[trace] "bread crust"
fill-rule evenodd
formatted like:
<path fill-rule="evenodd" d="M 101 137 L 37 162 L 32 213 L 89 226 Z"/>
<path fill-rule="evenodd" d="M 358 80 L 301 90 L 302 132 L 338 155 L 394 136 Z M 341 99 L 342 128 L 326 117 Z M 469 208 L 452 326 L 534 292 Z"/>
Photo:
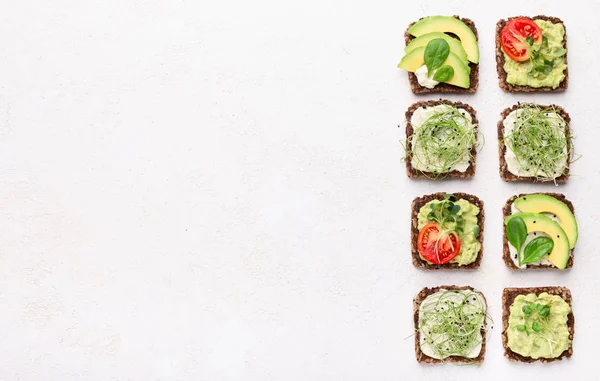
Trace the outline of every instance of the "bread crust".
<path fill-rule="evenodd" d="M 497 131 L 499 142 L 499 160 L 500 164 L 499 168 L 500 176 L 504 181 L 509 182 L 523 181 L 528 182 L 549 182 L 564 183 L 569 179 L 570 169 L 570 165 L 569 160 L 571 156 L 571 144 L 569 143 L 571 139 L 571 130 L 570 126 L 571 120 L 570 115 L 561 107 L 554 104 L 546 105 L 542 105 L 522 103 L 518 103 L 502 111 L 500 120 L 497 125 Z M 506 145 L 504 141 L 503 124 L 506 117 L 512 112 L 527 105 L 537 106 L 543 109 L 553 109 L 557 111 L 560 116 L 566 121 L 565 135 L 567 142 L 567 165 L 562 175 L 552 180 L 539 180 L 534 177 L 519 176 L 515 175 L 509 171 L 505 158 L 505 154 L 507 149 Z"/>
<path fill-rule="evenodd" d="M 443 360 L 430 357 L 425 354 L 421 351 L 420 344 L 419 315 L 419 308 L 421 303 L 430 295 L 442 290 L 469 290 L 477 293 L 482 297 L 487 313 L 487 302 L 483 293 L 469 286 L 459 286 L 451 285 L 449 286 L 439 286 L 431 288 L 423 288 L 415 297 L 413 301 L 415 337 L 415 352 L 416 358 L 419 363 L 442 363 L 446 362 L 451 363 L 472 363 L 479 364 L 484 360 L 486 349 L 486 334 L 487 316 L 484 317 L 484 322 L 481 329 L 482 341 L 482 345 L 480 353 L 476 358 L 470 359 L 459 356 L 449 356 Z"/>
<path fill-rule="evenodd" d="M 506 229 L 503 227 L 503 259 L 506 265 L 510 270 L 517 271 L 528 269 L 553 269 L 558 270 L 555 266 L 547 264 L 527 264 L 525 268 L 520 268 L 514 264 L 510 254 L 508 238 L 507 239 Z M 513 201 L 517 198 L 534 194 L 544 194 L 555 198 L 565 203 L 573 214 L 575 212 L 573 205 L 562 193 L 542 192 L 537 192 L 535 193 L 524 193 L 513 196 L 508 199 L 503 208 L 503 220 L 512 214 L 511 208 Z M 574 255 L 574 250 L 571 250 L 571 254 L 565 268 L 567 269 L 573 267 Z"/>
<path fill-rule="evenodd" d="M 411 90 L 414 94 L 448 93 L 475 93 L 478 87 L 479 81 L 479 64 L 476 64 L 469 62 L 469 66 L 471 70 L 470 75 L 470 87 L 466 89 L 444 83 L 440 83 L 432 89 L 427 88 L 420 85 L 416 76 L 414 73 L 408 72 L 408 76 Z M 452 16 L 453 17 L 459 19 L 471 29 L 475 35 L 478 42 L 479 40 L 478 33 L 474 22 L 467 18 L 462 18 L 456 15 Z M 405 42 L 407 46 L 414 37 L 407 31 L 417 22 L 412 22 L 407 28 L 405 32 Z"/>
<path fill-rule="evenodd" d="M 405 161 L 407 176 L 411 178 L 426 178 L 430 179 L 443 178 L 460 178 L 464 179 L 471 178 L 475 175 L 477 148 L 475 143 L 471 151 L 472 158 L 466 171 L 462 172 L 455 170 L 439 175 L 429 172 L 416 170 L 411 164 L 411 158 L 407 155 L 412 149 L 411 138 L 414 132 L 414 130 L 410 122 L 412 116 L 417 109 L 421 107 L 431 107 L 443 104 L 449 105 L 458 109 L 462 109 L 466 111 L 470 114 L 476 134 L 478 133 L 478 126 L 479 122 L 477 118 L 477 113 L 470 105 L 460 102 L 453 102 L 448 100 L 441 99 L 437 100 L 420 101 L 413 104 L 409 107 L 405 114 L 406 122 L 406 148 L 407 156 Z"/>
<path fill-rule="evenodd" d="M 558 295 L 568 303 L 571 308 L 571 312 L 567 315 L 567 325 L 571 340 L 573 340 L 575 329 L 574 315 L 572 308 L 572 298 L 570 290 L 565 287 L 531 287 L 529 288 L 504 288 L 502 296 L 503 313 L 502 316 L 503 325 L 502 334 L 502 342 L 504 349 L 504 355 L 509 361 L 516 362 L 532 363 L 538 361 L 544 363 L 548 363 L 561 360 L 564 358 L 570 358 L 573 353 L 573 349 L 572 342 L 570 347 L 555 358 L 543 358 L 535 359 L 521 355 L 512 351 L 508 346 L 508 336 L 507 334 L 510 311 L 510 307 L 518 295 L 526 295 L 532 293 L 538 295 L 544 292 L 553 295 Z"/>
<path fill-rule="evenodd" d="M 458 192 L 452 194 L 458 199 L 463 199 L 479 207 L 480 211 L 477 217 L 477 222 L 480 230 L 477 241 L 482 245 L 475 261 L 467 265 L 460 266 L 456 263 L 438 264 L 432 264 L 422 259 L 419 255 L 417 245 L 419 231 L 418 226 L 418 214 L 421 207 L 430 201 L 435 200 L 443 200 L 445 193 L 440 192 L 415 198 L 412 203 L 411 216 L 411 241 L 412 263 L 417 268 L 427 270 L 452 269 L 452 270 L 463 269 L 469 270 L 476 269 L 480 266 L 483 255 L 483 241 L 485 216 L 484 211 L 484 203 L 474 195 Z"/>
<path fill-rule="evenodd" d="M 547 86 L 536 88 L 528 86 L 512 85 L 507 82 L 507 74 L 504 70 L 505 57 L 501 47 L 500 36 L 502 30 L 508 21 L 514 18 L 523 17 L 530 18 L 533 20 L 542 20 L 549 21 L 555 24 L 561 23 L 565 29 L 565 34 L 563 42 L 564 49 L 567 49 L 567 37 L 566 28 L 562 20 L 558 18 L 541 15 L 532 17 L 520 16 L 511 17 L 505 20 L 503 19 L 498 21 L 496 25 L 496 56 L 497 70 L 500 88 L 506 92 L 522 93 L 527 92 L 560 92 L 565 91 L 568 87 L 568 66 L 567 57 L 568 53 L 564 56 L 567 67 L 564 72 L 565 77 L 556 89 L 549 86 Z"/>

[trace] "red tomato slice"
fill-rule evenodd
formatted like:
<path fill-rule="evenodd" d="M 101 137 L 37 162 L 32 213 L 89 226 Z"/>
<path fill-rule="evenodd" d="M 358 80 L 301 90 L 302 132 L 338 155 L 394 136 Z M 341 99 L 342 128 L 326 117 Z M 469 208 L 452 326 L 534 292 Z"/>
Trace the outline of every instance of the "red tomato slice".
<path fill-rule="evenodd" d="M 444 264 L 449 262 L 458 255 L 461 246 L 459 237 L 455 232 L 449 232 L 441 233 L 439 224 L 434 222 L 430 222 L 421 229 L 418 236 L 417 243 L 418 250 L 422 257 L 429 262 L 435 264 Z"/>
<path fill-rule="evenodd" d="M 503 51 L 512 59 L 516 61 L 521 62 L 528 60 L 530 57 L 530 45 L 526 37 L 531 37 L 535 44 L 541 44 L 542 40 L 542 32 L 539 26 L 529 18 L 520 17 L 509 20 L 502 30 L 500 36 L 500 40 Z"/>

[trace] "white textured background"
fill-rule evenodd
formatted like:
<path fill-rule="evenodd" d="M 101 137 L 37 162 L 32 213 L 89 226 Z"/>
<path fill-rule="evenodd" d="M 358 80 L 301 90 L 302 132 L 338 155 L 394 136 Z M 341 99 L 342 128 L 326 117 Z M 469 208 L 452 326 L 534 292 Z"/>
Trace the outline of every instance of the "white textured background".
<path fill-rule="evenodd" d="M 598 167 L 600 59 L 598 45 L 600 4 L 595 0 L 575 1 L 380 1 L 311 0 L 286 4 L 281 1 L 4 0 L 0 2 L 0 380 L 381 380 L 546 379 L 593 380 L 585 368 L 597 362 L 600 312 L 597 247 L 600 174 Z M 400 161 L 404 111 L 416 98 L 410 93 L 405 73 L 395 67 L 403 52 L 403 33 L 408 23 L 424 15 L 456 13 L 474 20 L 480 33 L 481 81 L 475 96 L 451 96 L 476 107 L 487 143 L 479 157 L 474 181 L 409 182 Z M 496 126 L 500 111 L 518 100 L 556 102 L 572 113 L 576 150 L 584 156 L 573 168 L 573 177 L 567 186 L 506 184 L 498 178 Z M 486 293 L 495 322 L 483 367 L 421 366 L 414 360 L 411 299 L 421 287 L 451 283 L 472 285 Z M 501 206 L 514 192 L 562 190 L 575 204 L 581 231 L 572 271 L 510 274 L 501 261 Z M 420 272 L 411 267 L 409 247 L 409 207 L 412 197 L 435 191 L 464 191 L 478 194 L 486 203 L 485 256 L 480 270 L 473 272 Z M 561 16 L 568 28 L 570 85 L 566 94 L 521 96 L 502 94 L 495 79 L 494 42 L 495 21 L 513 14 Z M 502 357 L 500 334 L 500 297 L 503 286 L 566 285 L 573 291 L 577 327 L 572 360 L 546 366 L 511 364 Z"/>

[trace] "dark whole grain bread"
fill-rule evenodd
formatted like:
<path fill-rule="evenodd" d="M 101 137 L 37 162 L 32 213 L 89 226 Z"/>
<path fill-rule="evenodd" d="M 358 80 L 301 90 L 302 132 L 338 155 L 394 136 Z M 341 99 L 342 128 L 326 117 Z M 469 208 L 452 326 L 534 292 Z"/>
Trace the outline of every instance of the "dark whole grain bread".
<path fill-rule="evenodd" d="M 415 337 L 415 350 L 416 358 L 419 363 L 472 363 L 479 364 L 484 360 L 486 349 L 486 331 L 487 317 L 484 317 L 484 323 L 481 328 L 482 342 L 481 351 L 477 357 L 472 359 L 459 356 L 450 356 L 442 360 L 433 358 L 425 354 L 421 351 L 420 342 L 419 317 L 419 309 L 422 302 L 429 296 L 441 290 L 468 290 L 479 294 L 485 303 L 487 312 L 487 302 L 483 293 L 469 286 L 459 286 L 451 285 L 449 286 L 441 286 L 430 288 L 424 288 L 417 294 L 413 300 Z"/>
<path fill-rule="evenodd" d="M 570 163 L 569 162 L 572 154 L 570 141 L 571 139 L 571 133 L 570 124 L 571 120 L 569 114 L 561 107 L 553 104 L 549 105 L 532 105 L 537 106 L 543 109 L 554 109 L 566 121 L 565 135 L 567 139 L 567 165 L 562 175 L 552 180 L 539 180 L 534 177 L 525 177 L 514 175 L 508 170 L 505 155 L 507 148 L 504 142 L 503 123 L 506 117 L 513 111 L 526 105 L 523 103 L 518 103 L 502 111 L 500 120 L 497 125 L 497 130 L 499 142 L 499 157 L 500 165 L 499 169 L 501 178 L 507 182 L 525 181 L 526 182 L 550 182 L 563 183 L 568 181 L 570 169 L 569 170 Z"/>
<path fill-rule="evenodd" d="M 512 214 L 511 209 L 512 204 L 515 199 L 523 196 L 527 196 L 533 194 L 544 194 L 553 197 L 566 204 L 570 210 L 574 213 L 574 209 L 573 205 L 563 194 L 559 193 L 538 192 L 536 193 L 521 194 L 510 197 L 505 204 L 503 208 L 503 220 Z M 509 248 L 510 243 L 508 241 L 505 228 L 503 228 L 503 259 L 507 267 L 511 270 L 525 270 L 516 266 L 511 258 Z M 527 264 L 524 269 L 557 269 L 555 266 L 547 264 Z M 567 269 L 572 267 L 574 259 L 573 254 L 573 249 L 566 266 Z"/>
<path fill-rule="evenodd" d="M 504 70 L 505 57 L 501 47 L 500 36 L 502 30 L 508 21 L 514 18 L 523 17 L 528 17 L 526 16 L 514 16 L 516 17 L 511 17 L 506 20 L 500 20 L 496 25 L 496 56 L 497 70 L 500 88 L 506 92 L 558 92 L 565 91 L 568 86 L 568 69 L 567 54 L 564 56 L 567 67 L 564 72 L 565 77 L 556 89 L 548 86 L 536 88 L 528 86 L 511 85 L 507 81 L 507 74 Z M 534 20 L 542 20 L 549 21 L 555 24 L 564 24 L 560 18 L 539 15 L 530 18 Z M 567 49 L 567 41 L 566 26 L 565 29 L 565 34 L 563 42 L 564 49 Z"/>
<path fill-rule="evenodd" d="M 469 62 L 469 66 L 471 70 L 470 75 L 470 87 L 467 89 L 443 83 L 440 83 L 432 89 L 427 88 L 420 85 L 415 74 L 411 72 L 408 72 L 408 76 L 412 92 L 416 94 L 445 93 L 475 93 L 478 87 L 479 81 L 479 65 Z M 459 19 L 469 27 L 473 32 L 478 41 L 478 33 L 474 23 L 472 20 L 454 15 L 453 17 Z M 411 36 L 408 31 L 416 22 L 412 22 L 405 31 L 405 42 L 407 46 L 415 37 Z"/>
<path fill-rule="evenodd" d="M 456 108 L 465 110 L 470 114 L 476 134 L 478 130 L 478 121 L 476 111 L 470 105 L 459 102 L 454 102 L 447 100 L 439 99 L 441 100 L 433 100 L 416 102 L 409 107 L 405 114 L 406 120 L 406 150 L 407 154 L 405 162 L 406 166 L 407 176 L 411 178 L 427 178 L 431 179 L 442 178 L 471 178 L 475 175 L 477 148 L 475 144 L 471 150 L 472 159 L 469 166 L 465 172 L 454 170 L 443 174 L 443 176 L 429 172 L 419 171 L 412 167 L 410 158 L 408 154 L 412 149 L 411 138 L 414 132 L 414 130 L 410 122 L 413 113 L 420 107 L 430 107 L 444 104 L 452 106 Z"/>
<path fill-rule="evenodd" d="M 502 296 L 503 313 L 502 316 L 503 325 L 502 334 L 502 342 L 504 349 L 504 356 L 512 362 L 519 362 L 532 363 L 538 361 L 544 363 L 548 363 L 561 360 L 564 358 L 570 358 L 573 353 L 573 349 L 572 345 L 565 351 L 555 358 L 544 358 L 534 359 L 530 357 L 526 357 L 512 351 L 508 346 L 508 336 L 507 334 L 510 311 L 510 307 L 518 295 L 526 295 L 532 293 L 538 295 L 544 292 L 553 295 L 559 296 L 572 307 L 572 298 L 570 290 L 565 287 L 532 287 L 530 288 L 504 288 Z M 567 324 L 570 335 L 570 339 L 573 340 L 575 330 L 573 310 L 567 315 Z"/>
<path fill-rule="evenodd" d="M 417 245 L 419 231 L 418 226 L 418 214 L 421 207 L 433 200 L 443 200 L 445 193 L 441 192 L 415 198 L 412 203 L 411 216 L 411 241 L 412 261 L 413 265 L 417 268 L 428 270 L 450 269 L 454 270 L 459 269 L 476 269 L 480 266 L 483 254 L 483 245 L 484 223 L 485 218 L 484 211 L 484 203 L 480 199 L 473 195 L 459 192 L 452 194 L 458 199 L 463 199 L 479 207 L 480 211 L 477 217 L 478 226 L 480 227 L 480 231 L 477 240 L 481 244 L 481 248 L 475 261 L 467 265 L 461 266 L 455 263 L 439 264 L 433 264 L 426 261 L 419 256 Z"/>

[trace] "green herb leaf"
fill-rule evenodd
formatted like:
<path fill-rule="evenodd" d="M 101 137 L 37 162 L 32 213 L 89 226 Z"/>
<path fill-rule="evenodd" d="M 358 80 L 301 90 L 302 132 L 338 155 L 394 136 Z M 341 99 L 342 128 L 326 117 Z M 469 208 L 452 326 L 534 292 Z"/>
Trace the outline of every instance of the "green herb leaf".
<path fill-rule="evenodd" d="M 526 40 L 529 44 L 531 46 L 535 45 L 534 44 L 534 40 L 531 36 L 527 36 L 526 39 Z"/>
<path fill-rule="evenodd" d="M 522 332 L 525 331 L 526 328 L 525 325 L 517 325 L 516 327 L 518 331 Z"/>
<path fill-rule="evenodd" d="M 521 248 L 525 241 L 527 237 L 527 229 L 526 225 L 524 221 L 521 217 L 515 217 L 510 219 L 506 225 L 506 231 L 508 240 L 511 245 L 517 249 L 519 261 L 519 267 L 521 264 Z"/>
<path fill-rule="evenodd" d="M 461 209 L 459 205 L 453 204 L 452 205 L 449 209 L 452 214 L 457 214 L 460 210 Z"/>
<path fill-rule="evenodd" d="M 445 200 L 451 200 L 449 199 L 453 197 L 453 194 L 445 193 L 443 196 Z"/>
<path fill-rule="evenodd" d="M 547 237 L 537 237 L 527 244 L 524 250 L 522 263 L 526 264 L 538 262 L 543 256 L 549 254 L 552 250 L 554 246 L 553 240 Z"/>
<path fill-rule="evenodd" d="M 542 317 L 545 317 L 549 315 L 550 311 L 550 306 L 548 305 L 546 305 L 542 307 L 543 308 L 539 311 L 539 315 Z"/>
<path fill-rule="evenodd" d="M 424 60 L 426 65 L 428 69 L 428 75 L 430 76 L 432 72 L 436 69 L 440 68 L 449 55 L 450 51 L 449 45 L 444 39 L 438 38 L 430 41 L 427 45 L 424 52 Z"/>
<path fill-rule="evenodd" d="M 480 230 L 481 230 L 479 226 L 475 226 L 473 229 L 473 233 L 475 238 L 477 238 L 480 232 Z"/>
<path fill-rule="evenodd" d="M 527 315 L 531 313 L 531 309 L 529 305 L 525 305 L 522 307 L 522 311 L 526 314 L 527 314 Z"/>
<path fill-rule="evenodd" d="M 539 332 L 541 331 L 541 327 L 539 323 L 536 321 L 535 320 L 532 324 L 532 328 L 535 332 Z"/>
<path fill-rule="evenodd" d="M 446 82 L 450 80 L 454 75 L 454 68 L 448 65 L 443 65 L 436 71 L 433 78 L 435 81 L 442 82 Z"/>

